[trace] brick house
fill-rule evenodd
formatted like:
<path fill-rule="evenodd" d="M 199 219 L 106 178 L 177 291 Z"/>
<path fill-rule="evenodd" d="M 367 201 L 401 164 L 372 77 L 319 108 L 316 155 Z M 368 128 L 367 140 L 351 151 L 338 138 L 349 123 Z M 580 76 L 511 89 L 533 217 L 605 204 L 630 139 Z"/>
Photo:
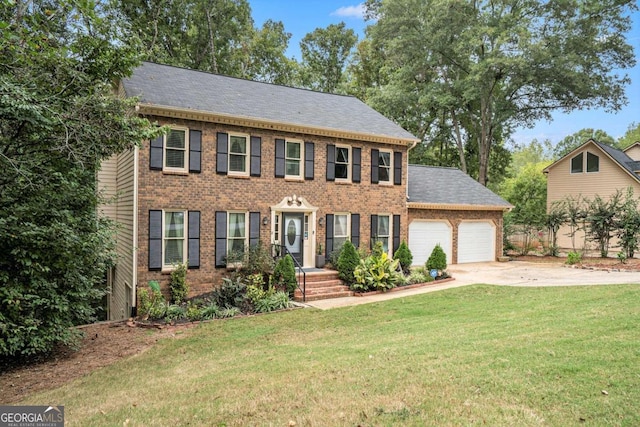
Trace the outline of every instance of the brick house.
<path fill-rule="evenodd" d="M 302 267 L 314 267 L 316 251 L 328 255 L 348 238 L 358 247 L 369 247 L 372 241 L 381 241 L 390 255 L 409 234 L 409 212 L 407 206 L 408 150 L 419 142 L 417 138 L 354 97 L 322 93 L 233 78 L 153 63 L 144 63 L 120 84 L 123 95 L 139 97 L 138 113 L 171 129 L 166 135 L 152 141 L 144 141 L 134 150 L 120 154 L 105 162 L 98 176 L 101 191 L 116 201 L 103 207 L 103 213 L 119 222 L 116 238 L 119 256 L 118 265 L 107 274 L 111 292 L 109 316 L 113 319 L 129 317 L 136 300 L 136 287 L 155 279 L 165 286 L 174 263 L 186 262 L 189 268 L 188 279 L 192 294 L 209 290 L 226 275 L 226 258 L 228 253 L 256 243 L 285 245 Z"/>

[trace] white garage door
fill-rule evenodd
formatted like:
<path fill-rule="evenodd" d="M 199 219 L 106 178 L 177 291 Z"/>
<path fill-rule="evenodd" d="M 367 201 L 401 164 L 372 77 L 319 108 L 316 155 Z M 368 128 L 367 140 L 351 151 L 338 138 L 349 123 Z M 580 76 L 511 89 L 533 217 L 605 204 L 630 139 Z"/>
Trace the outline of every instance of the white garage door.
<path fill-rule="evenodd" d="M 489 261 L 495 261 L 495 227 L 491 222 L 485 221 L 476 221 L 472 222 L 461 222 L 458 228 L 458 263 L 484 262 Z"/>
<path fill-rule="evenodd" d="M 447 257 L 447 263 L 451 263 L 452 249 L 452 230 L 448 222 L 442 221 L 426 221 L 414 220 L 409 226 L 409 240 L 408 244 L 413 256 L 413 265 L 424 265 L 436 244 L 440 244 Z"/>

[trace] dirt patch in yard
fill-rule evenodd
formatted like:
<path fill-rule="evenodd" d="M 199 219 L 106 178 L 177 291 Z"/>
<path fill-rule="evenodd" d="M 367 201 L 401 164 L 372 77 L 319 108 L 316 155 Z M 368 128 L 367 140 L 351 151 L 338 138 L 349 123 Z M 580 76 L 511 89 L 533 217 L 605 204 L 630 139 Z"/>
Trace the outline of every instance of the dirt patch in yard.
<path fill-rule="evenodd" d="M 58 387 L 117 361 L 143 352 L 154 345 L 160 338 L 173 338 L 179 336 L 181 331 L 190 325 L 174 326 L 165 326 L 161 328 L 144 328 L 132 326 L 126 322 L 104 323 L 88 325 L 81 328 L 86 334 L 78 351 L 65 347 L 58 348 L 47 357 L 18 363 L 14 361 L 0 360 L 1 367 L 0 374 L 0 404 L 14 404 L 35 393 Z"/>
<path fill-rule="evenodd" d="M 581 263 L 574 265 L 575 268 L 587 268 L 606 270 L 640 272 L 640 258 L 629 259 L 624 263 L 620 262 L 617 258 L 586 257 L 582 259 Z M 509 258 L 513 261 L 522 261 L 544 263 L 562 265 L 566 264 L 566 257 L 556 257 L 548 256 L 528 255 L 524 256 L 512 255 Z"/>

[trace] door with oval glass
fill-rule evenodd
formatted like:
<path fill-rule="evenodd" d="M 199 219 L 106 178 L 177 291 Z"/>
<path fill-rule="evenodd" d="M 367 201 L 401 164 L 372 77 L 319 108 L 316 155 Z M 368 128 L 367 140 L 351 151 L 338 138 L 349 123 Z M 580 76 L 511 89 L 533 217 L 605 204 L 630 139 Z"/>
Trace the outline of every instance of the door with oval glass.
<path fill-rule="evenodd" d="M 285 246 L 294 258 L 298 261 L 299 265 L 303 265 L 303 246 L 304 248 L 303 239 L 303 233 L 304 213 L 283 213 L 283 226 L 284 242 Z"/>

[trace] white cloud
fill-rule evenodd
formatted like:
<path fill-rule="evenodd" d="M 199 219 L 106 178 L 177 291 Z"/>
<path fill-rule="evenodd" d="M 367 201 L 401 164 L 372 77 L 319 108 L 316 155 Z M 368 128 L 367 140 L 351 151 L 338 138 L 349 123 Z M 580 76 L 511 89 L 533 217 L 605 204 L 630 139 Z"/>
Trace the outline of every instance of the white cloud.
<path fill-rule="evenodd" d="M 336 10 L 329 15 L 334 16 L 357 18 L 362 19 L 364 18 L 365 7 L 364 3 L 359 3 L 361 4 L 351 6 L 347 6 L 341 7 Z"/>

